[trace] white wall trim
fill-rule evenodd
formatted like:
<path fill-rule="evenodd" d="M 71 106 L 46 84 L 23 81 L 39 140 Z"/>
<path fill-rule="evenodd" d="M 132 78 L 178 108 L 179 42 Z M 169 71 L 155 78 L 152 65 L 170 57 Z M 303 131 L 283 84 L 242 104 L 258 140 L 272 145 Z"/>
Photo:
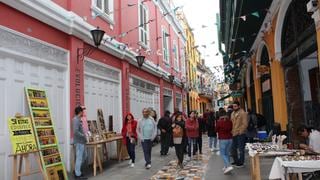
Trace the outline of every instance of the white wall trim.
<path fill-rule="evenodd" d="M 269 48 L 264 40 L 262 40 L 259 45 L 257 50 L 256 57 L 256 67 L 258 67 L 261 63 L 261 56 L 263 48 L 266 47 L 267 49 L 268 54 L 269 58 L 269 62 L 270 60 L 271 56 L 270 58 Z M 260 78 L 260 74 L 258 72 L 258 68 L 256 68 L 256 78 Z"/>
<path fill-rule="evenodd" d="M 253 67 L 251 62 L 247 61 L 246 77 L 246 87 L 250 87 L 251 83 L 250 85 L 251 82 L 250 81 L 251 76 L 250 78 L 251 74 L 251 71 Z"/>
<path fill-rule="evenodd" d="M 282 0 L 280 4 L 280 8 L 278 14 L 276 24 L 274 41 L 275 45 L 274 44 L 275 50 L 275 59 L 279 61 L 281 60 L 282 56 L 281 40 L 282 34 L 282 30 L 286 13 L 289 6 L 292 0 Z"/>
<path fill-rule="evenodd" d="M 140 80 L 153 85 L 159 88 L 160 88 L 160 85 L 150 81 L 142 78 L 133 74 L 130 74 L 129 77 L 130 79 L 132 77 Z M 131 83 L 128 84 L 133 85 Z"/>

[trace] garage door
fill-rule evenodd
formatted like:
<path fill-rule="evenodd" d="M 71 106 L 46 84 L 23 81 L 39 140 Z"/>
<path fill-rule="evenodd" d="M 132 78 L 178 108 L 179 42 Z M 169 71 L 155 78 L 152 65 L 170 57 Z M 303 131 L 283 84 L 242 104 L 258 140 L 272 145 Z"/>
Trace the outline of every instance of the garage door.
<path fill-rule="evenodd" d="M 57 133 L 59 140 L 61 152 L 64 154 L 64 162 L 66 162 L 68 157 L 67 148 L 69 132 L 67 117 L 67 110 L 66 81 L 67 77 L 66 73 L 68 53 L 67 52 L 28 37 L 0 27 L 0 99 L 0 141 L 1 145 L 0 152 L 0 173 L 0 179 L 11 179 L 12 169 L 12 159 L 7 158 L 11 151 L 11 147 L 7 123 L 7 119 L 16 113 L 19 112 L 25 115 L 29 115 L 29 112 L 24 91 L 25 86 L 46 89 L 49 100 L 52 115 L 55 125 L 55 130 Z M 34 54 L 38 48 L 47 48 L 48 51 Z M 37 177 L 33 176 L 25 179 L 34 179 Z M 32 162 L 32 167 L 36 167 L 36 163 Z M 56 52 L 59 54 L 49 54 Z M 56 58 L 60 60 L 53 60 Z"/>
<path fill-rule="evenodd" d="M 106 66 L 97 62 L 93 60 L 85 60 L 85 77 L 84 81 L 85 99 L 85 103 L 87 111 L 88 120 L 97 120 L 97 109 L 102 109 L 106 125 L 109 126 L 108 117 L 113 115 L 113 127 L 115 132 L 120 132 L 122 125 L 122 119 L 121 115 L 122 111 L 121 100 L 120 75 L 120 71 L 114 69 Z"/>
<path fill-rule="evenodd" d="M 142 112 L 143 108 L 148 108 L 150 107 L 156 110 L 159 119 L 160 106 L 159 91 L 159 87 L 155 85 L 137 78 L 131 76 L 130 81 L 130 109 L 136 119 L 138 119 L 142 118 Z"/>

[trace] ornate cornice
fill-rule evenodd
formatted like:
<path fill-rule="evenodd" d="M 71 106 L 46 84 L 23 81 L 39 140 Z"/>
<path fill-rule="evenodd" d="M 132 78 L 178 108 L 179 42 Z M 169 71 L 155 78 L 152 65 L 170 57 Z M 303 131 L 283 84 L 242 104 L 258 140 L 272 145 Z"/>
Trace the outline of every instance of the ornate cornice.
<path fill-rule="evenodd" d="M 62 49 L 58 47 L 55 47 L 39 40 L 17 32 L 8 29 L 2 26 L 0 26 L 0 47 L 11 51 L 19 51 L 19 53 L 23 54 L 27 54 L 34 57 L 47 60 L 53 62 L 60 64 L 64 64 L 67 65 L 68 61 L 68 51 Z"/>

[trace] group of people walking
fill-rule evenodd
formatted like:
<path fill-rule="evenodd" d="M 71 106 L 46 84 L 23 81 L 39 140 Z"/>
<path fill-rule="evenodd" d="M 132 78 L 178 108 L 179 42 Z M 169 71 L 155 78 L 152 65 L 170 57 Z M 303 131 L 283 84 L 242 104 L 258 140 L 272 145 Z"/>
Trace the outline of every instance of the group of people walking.
<path fill-rule="evenodd" d="M 135 148 L 139 140 L 141 143 L 144 155 L 146 169 L 151 169 L 151 153 L 154 140 L 160 130 L 161 146 L 160 155 L 164 156 L 168 154 L 170 147 L 174 147 L 178 161 L 177 168 L 183 168 L 184 156 L 186 153 L 189 161 L 197 154 L 202 154 L 202 136 L 206 131 L 209 141 L 209 146 L 212 152 L 220 149 L 220 154 L 224 163 L 223 172 L 227 173 L 233 170 L 233 166 L 242 167 L 244 163 L 244 152 L 246 137 L 246 130 L 248 125 L 247 114 L 244 110 L 240 108 L 239 102 L 234 102 L 232 112 L 228 114 L 222 107 L 217 114 L 213 111 L 208 110 L 200 117 L 196 111 L 191 111 L 188 116 L 176 109 L 172 115 L 169 111 L 165 111 L 164 116 L 157 122 L 151 110 L 145 107 L 142 112 L 143 116 L 138 122 L 130 112 L 124 117 L 123 126 L 121 131 L 123 138 L 123 142 L 126 146 L 130 159 L 129 163 L 131 168 L 135 166 Z M 76 115 L 73 121 L 74 142 L 76 146 L 76 161 L 75 174 L 77 178 L 82 176 L 80 168 L 82 163 L 81 154 L 83 154 L 84 145 L 86 141 L 81 121 L 83 109 L 79 107 L 74 110 Z M 235 162 L 230 163 L 230 152 Z M 217 146 L 219 140 L 219 149 Z"/>
<path fill-rule="evenodd" d="M 184 154 L 187 154 L 188 161 L 197 154 L 202 154 L 202 134 L 207 132 L 209 140 L 209 146 L 212 152 L 220 149 L 220 154 L 224 163 L 223 172 L 227 173 L 233 170 L 233 166 L 242 167 L 244 163 L 244 149 L 246 139 L 247 119 L 247 114 L 240 106 L 239 102 L 234 102 L 232 112 L 229 116 L 225 110 L 221 107 L 217 115 L 214 111 L 207 110 L 202 116 L 198 117 L 198 113 L 195 111 L 191 111 L 188 116 L 176 109 L 172 116 L 169 111 L 165 111 L 164 116 L 160 118 L 158 122 L 155 121 L 147 108 L 143 109 L 143 118 L 138 121 L 134 120 L 133 115 L 129 113 L 125 118 L 122 130 L 123 139 L 123 143 L 127 145 L 128 153 L 130 157 L 130 166 L 134 168 L 135 158 L 135 146 L 139 139 L 141 142 L 145 160 L 145 168 L 147 169 L 151 168 L 151 159 L 152 143 L 157 135 L 158 130 L 160 131 L 161 145 L 160 155 L 164 156 L 168 154 L 170 147 L 175 147 L 175 150 L 178 161 L 178 167 L 183 168 Z M 230 164 L 230 152 L 235 162 L 231 163 Z M 217 147 L 218 143 L 219 139 L 219 148 Z"/>

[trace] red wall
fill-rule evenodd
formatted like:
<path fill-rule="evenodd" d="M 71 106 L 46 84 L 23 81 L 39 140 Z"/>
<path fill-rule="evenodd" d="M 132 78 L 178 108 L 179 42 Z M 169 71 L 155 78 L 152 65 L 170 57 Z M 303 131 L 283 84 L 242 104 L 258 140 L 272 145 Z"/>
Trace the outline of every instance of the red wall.
<path fill-rule="evenodd" d="M 8 6 L 2 3 L 0 3 L 0 25 L 4 26 L 22 33 L 47 42 L 63 48 L 66 49 L 68 48 L 68 43 L 67 41 L 68 35 L 41 22 Z M 50 36 L 47 35 L 50 34 Z"/>

